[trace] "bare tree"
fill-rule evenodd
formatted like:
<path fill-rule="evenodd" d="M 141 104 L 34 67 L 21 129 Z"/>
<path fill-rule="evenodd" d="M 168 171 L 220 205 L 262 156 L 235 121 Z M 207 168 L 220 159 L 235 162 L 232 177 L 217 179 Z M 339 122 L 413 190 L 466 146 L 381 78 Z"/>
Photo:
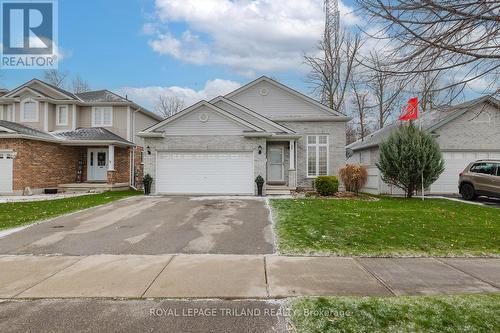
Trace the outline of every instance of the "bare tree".
<path fill-rule="evenodd" d="M 176 96 L 160 95 L 155 106 L 156 111 L 163 117 L 167 118 L 179 112 L 183 109 L 185 105 L 184 101 L 180 98 Z"/>
<path fill-rule="evenodd" d="M 375 99 L 375 105 L 373 106 L 377 111 L 378 129 L 383 128 L 394 114 L 397 106 L 400 100 L 399 99 L 405 86 L 405 82 L 396 78 L 396 76 L 390 73 L 385 72 L 381 61 L 378 55 L 372 53 L 371 60 L 375 68 L 369 70 L 367 81 L 367 85 Z"/>
<path fill-rule="evenodd" d="M 80 75 L 76 75 L 72 80 L 72 89 L 74 93 L 79 94 L 77 93 L 82 93 L 90 91 L 90 86 L 87 81 L 83 80 Z"/>
<path fill-rule="evenodd" d="M 362 84 L 355 75 L 352 75 L 350 82 L 350 86 L 352 94 L 352 101 L 353 107 L 351 117 L 352 115 L 358 133 L 358 137 L 362 140 L 371 132 L 369 125 L 369 119 L 371 111 L 369 105 L 370 94 L 362 85 Z"/>
<path fill-rule="evenodd" d="M 357 130 L 352 122 L 350 122 L 346 124 L 346 144 L 348 145 L 356 141 L 357 139 Z"/>
<path fill-rule="evenodd" d="M 54 69 L 44 70 L 44 81 L 53 85 L 57 87 L 63 88 L 65 84 L 65 81 L 69 75 L 69 72 L 65 71 L 61 71 Z"/>
<path fill-rule="evenodd" d="M 388 58 L 386 71 L 399 75 L 406 75 L 413 78 L 420 73 L 445 71 L 454 70 L 458 77 L 454 81 L 439 87 L 439 89 L 446 89 L 452 86 L 462 86 L 462 89 L 474 81 L 482 79 L 484 87 L 483 92 L 494 94 L 499 92 L 498 83 L 500 63 L 500 49 L 499 45 L 500 35 L 500 2 L 492 0 L 356 0 L 365 14 L 372 18 L 371 26 L 382 26 L 377 34 L 371 37 L 388 40 L 393 47 L 392 53 Z"/>
<path fill-rule="evenodd" d="M 317 49 L 319 54 L 312 56 L 305 56 L 305 61 L 311 69 L 306 81 L 312 85 L 314 95 L 318 96 L 321 102 L 338 112 L 343 112 L 345 99 L 350 77 L 353 69 L 356 65 L 355 58 L 361 46 L 361 41 L 359 35 L 354 35 L 344 31 L 340 34 L 340 40 L 337 47 L 328 36 L 318 43 Z"/>

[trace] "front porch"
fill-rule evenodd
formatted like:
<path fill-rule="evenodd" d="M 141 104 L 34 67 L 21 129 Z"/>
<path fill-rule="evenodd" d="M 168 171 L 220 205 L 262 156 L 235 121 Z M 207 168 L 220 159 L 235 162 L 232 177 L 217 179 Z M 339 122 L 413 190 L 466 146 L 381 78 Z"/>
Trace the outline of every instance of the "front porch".
<path fill-rule="evenodd" d="M 61 183 L 57 186 L 59 191 L 68 192 L 99 192 L 121 190 L 127 190 L 137 182 L 136 175 L 137 175 L 135 163 L 134 149 L 126 146 L 121 146 L 109 145 L 107 146 L 94 146 L 80 147 L 82 154 L 77 163 L 77 171 L 75 177 L 75 181 L 70 183 Z"/>
<path fill-rule="evenodd" d="M 296 168 L 297 160 L 297 155 L 296 151 L 297 139 L 293 138 L 288 140 L 281 139 L 267 139 L 267 167 L 266 190 L 266 195 L 288 195 L 297 188 L 297 172 Z"/>

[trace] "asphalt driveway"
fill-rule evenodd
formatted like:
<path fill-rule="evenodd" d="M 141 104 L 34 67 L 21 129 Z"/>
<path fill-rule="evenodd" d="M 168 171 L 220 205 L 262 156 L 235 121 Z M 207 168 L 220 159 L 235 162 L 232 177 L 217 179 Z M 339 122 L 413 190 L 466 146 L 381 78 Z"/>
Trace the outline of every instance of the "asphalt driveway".
<path fill-rule="evenodd" d="M 261 254 L 274 253 L 272 228 L 268 218 L 269 213 L 264 200 L 248 198 L 225 198 L 155 197 L 134 197 L 128 199 L 54 219 L 28 228 L 0 239 L 0 254 L 52 254 L 75 255 L 108 254 L 212 254 Z"/>

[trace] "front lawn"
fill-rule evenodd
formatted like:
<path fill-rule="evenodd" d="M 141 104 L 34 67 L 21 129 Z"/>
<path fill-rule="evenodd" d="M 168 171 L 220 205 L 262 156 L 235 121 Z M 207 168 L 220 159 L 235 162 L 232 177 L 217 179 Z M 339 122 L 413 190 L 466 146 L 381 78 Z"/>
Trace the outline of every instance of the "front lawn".
<path fill-rule="evenodd" d="M 93 195 L 89 195 L 53 200 L 44 201 L 26 202 L 0 203 L 0 229 L 11 228 L 43 220 L 60 215 L 108 203 L 116 200 L 143 193 L 138 191 L 117 191 L 113 192 L 107 192 Z"/>
<path fill-rule="evenodd" d="M 500 256 L 500 209 L 466 204 L 442 199 L 429 199 L 424 202 L 418 199 L 390 198 L 381 198 L 380 201 L 311 199 L 271 200 L 272 206 L 277 219 L 278 248 L 282 254 L 322 254 L 372 256 L 492 256 Z"/>
<path fill-rule="evenodd" d="M 291 322 L 298 333 L 326 333 L 341 332 L 345 333 L 400 332 L 447 332 L 451 333 L 460 332 L 482 332 L 487 333 L 500 331 L 500 295 L 490 295 L 448 296 L 423 296 L 401 297 L 375 298 L 366 297 L 362 298 L 347 297 L 314 298 L 298 299 L 291 301 Z"/>

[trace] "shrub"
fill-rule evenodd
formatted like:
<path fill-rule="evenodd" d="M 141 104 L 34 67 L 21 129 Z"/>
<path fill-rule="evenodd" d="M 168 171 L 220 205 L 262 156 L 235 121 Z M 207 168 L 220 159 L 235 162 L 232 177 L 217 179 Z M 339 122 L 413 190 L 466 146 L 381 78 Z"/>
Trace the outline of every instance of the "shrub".
<path fill-rule="evenodd" d="M 318 176 L 315 180 L 314 185 L 315 189 L 319 194 L 323 196 L 327 196 L 332 195 L 338 192 L 339 184 L 337 177 L 333 176 Z"/>
<path fill-rule="evenodd" d="M 386 183 L 400 188 L 405 191 L 406 196 L 410 198 L 413 196 L 414 192 L 422 187 L 427 188 L 436 181 L 444 170 L 444 163 L 439 146 L 435 139 L 429 134 L 417 128 L 413 125 L 402 126 L 398 131 L 394 133 L 385 141 L 380 144 L 380 162 L 376 165 L 381 172 L 382 178 Z"/>
<path fill-rule="evenodd" d="M 342 180 L 346 188 L 346 190 L 358 194 L 360 189 L 365 185 L 368 179 L 368 174 L 366 169 L 364 166 L 355 164 L 348 164 L 340 169 L 339 173 Z"/>

